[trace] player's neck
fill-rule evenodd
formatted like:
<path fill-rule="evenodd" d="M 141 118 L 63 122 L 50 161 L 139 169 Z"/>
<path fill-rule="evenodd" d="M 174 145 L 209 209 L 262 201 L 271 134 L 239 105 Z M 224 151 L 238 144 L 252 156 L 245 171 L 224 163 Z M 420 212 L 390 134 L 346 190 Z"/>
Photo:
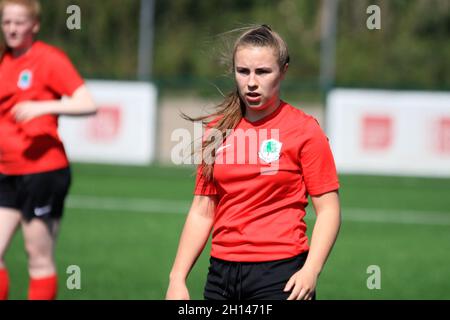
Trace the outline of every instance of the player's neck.
<path fill-rule="evenodd" d="M 14 58 L 18 58 L 26 54 L 32 48 L 34 41 L 32 41 L 21 47 L 19 48 L 13 48 L 11 51 L 12 55 Z"/>
<path fill-rule="evenodd" d="M 275 100 L 270 102 L 269 106 L 268 106 L 262 110 L 251 110 L 253 109 L 247 107 L 245 118 L 250 122 L 256 122 L 262 119 L 267 117 L 273 113 L 278 109 L 281 104 L 281 101 L 279 97 L 277 97 L 274 99 Z"/>

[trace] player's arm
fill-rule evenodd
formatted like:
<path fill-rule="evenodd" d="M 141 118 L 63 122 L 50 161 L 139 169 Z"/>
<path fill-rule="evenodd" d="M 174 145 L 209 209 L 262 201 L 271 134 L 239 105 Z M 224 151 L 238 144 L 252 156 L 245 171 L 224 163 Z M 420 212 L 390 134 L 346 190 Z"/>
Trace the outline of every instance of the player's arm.
<path fill-rule="evenodd" d="M 185 223 L 181 236 L 175 260 L 170 274 L 169 285 L 166 295 L 166 299 L 172 299 L 179 300 L 190 299 L 188 290 L 186 286 L 186 280 L 190 271 L 203 250 L 207 242 L 213 226 L 215 206 L 216 206 L 216 198 L 213 196 L 205 196 L 195 195 Z"/>
<path fill-rule="evenodd" d="M 91 95 L 86 86 L 87 85 L 81 85 L 69 98 L 61 100 L 37 101 L 26 101 L 18 103 L 11 111 L 14 115 L 17 121 L 23 122 L 28 121 L 40 116 L 49 114 L 62 115 L 70 115 L 74 116 L 79 115 L 86 115 L 95 114 L 97 108 Z"/>
<path fill-rule="evenodd" d="M 293 290 L 288 299 L 293 300 L 310 299 L 315 291 L 317 279 L 324 266 L 334 244 L 340 227 L 341 219 L 339 198 L 338 191 L 333 191 L 317 196 L 310 196 L 317 216 L 312 235 L 309 253 L 303 268 L 292 276 L 285 287 L 285 291 Z"/>

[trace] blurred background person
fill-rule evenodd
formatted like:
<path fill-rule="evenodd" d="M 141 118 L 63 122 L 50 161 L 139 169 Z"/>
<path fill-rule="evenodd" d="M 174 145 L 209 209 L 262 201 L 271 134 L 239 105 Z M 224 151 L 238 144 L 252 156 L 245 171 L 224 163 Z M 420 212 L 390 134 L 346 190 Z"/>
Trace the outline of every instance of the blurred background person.
<path fill-rule="evenodd" d="M 1 0 L 0 5 L 1 29 L 5 43 L 2 44 L 0 60 L 0 231 L 0 299 L 7 299 L 9 282 L 4 256 L 12 237 L 20 223 L 23 233 L 28 262 L 29 282 L 28 299 L 55 299 L 57 292 L 57 273 L 54 257 L 55 243 L 61 218 L 63 214 L 64 201 L 70 186 L 71 178 L 69 163 L 57 131 L 58 115 L 83 115 L 95 113 L 96 108 L 92 98 L 79 74 L 65 54 L 57 48 L 35 39 L 40 27 L 41 6 L 38 0 Z M 67 100 L 61 100 L 62 96 L 69 96 Z"/>

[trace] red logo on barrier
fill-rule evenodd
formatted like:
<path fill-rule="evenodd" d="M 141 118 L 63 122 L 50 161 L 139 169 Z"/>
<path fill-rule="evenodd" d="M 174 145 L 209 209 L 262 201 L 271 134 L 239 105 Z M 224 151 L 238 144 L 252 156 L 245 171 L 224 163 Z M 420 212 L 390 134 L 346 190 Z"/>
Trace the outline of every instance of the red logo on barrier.
<path fill-rule="evenodd" d="M 391 146 L 393 133 L 393 119 L 388 116 L 368 116 L 363 116 L 362 123 L 362 148 L 365 150 L 386 150 Z"/>
<path fill-rule="evenodd" d="M 450 118 L 441 118 L 438 122 L 438 149 L 439 153 L 446 154 L 450 154 Z"/>
<path fill-rule="evenodd" d="M 90 140 L 105 142 L 110 141 L 115 139 L 119 133 L 121 125 L 121 109 L 117 106 L 99 106 L 96 116 L 91 118 L 88 124 L 88 128 L 87 133 Z"/>

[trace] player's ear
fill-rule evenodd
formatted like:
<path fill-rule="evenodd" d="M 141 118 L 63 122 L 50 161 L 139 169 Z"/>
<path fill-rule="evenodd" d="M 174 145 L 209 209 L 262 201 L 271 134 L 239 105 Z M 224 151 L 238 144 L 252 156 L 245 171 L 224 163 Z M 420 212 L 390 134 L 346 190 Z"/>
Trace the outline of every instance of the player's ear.
<path fill-rule="evenodd" d="M 289 64 L 287 63 L 282 67 L 281 74 L 281 80 L 283 80 L 284 79 L 288 69 Z"/>
<path fill-rule="evenodd" d="M 36 21 L 34 24 L 33 28 L 32 29 L 33 34 L 35 35 L 39 32 L 40 28 L 40 22 Z"/>

